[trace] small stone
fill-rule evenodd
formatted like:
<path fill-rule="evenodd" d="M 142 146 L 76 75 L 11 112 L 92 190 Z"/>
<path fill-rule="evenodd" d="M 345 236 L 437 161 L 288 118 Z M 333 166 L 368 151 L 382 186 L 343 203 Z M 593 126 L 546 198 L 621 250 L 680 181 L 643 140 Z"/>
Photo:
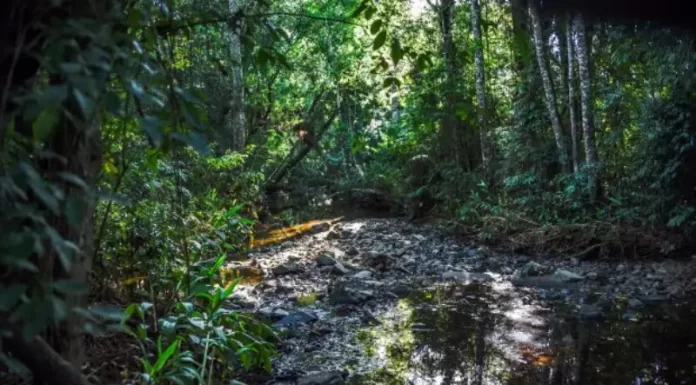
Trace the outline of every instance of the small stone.
<path fill-rule="evenodd" d="M 397 284 L 392 290 L 391 292 L 400 298 L 408 297 L 411 293 L 412 292 L 412 288 L 408 285 L 404 284 Z"/>
<path fill-rule="evenodd" d="M 289 312 L 283 309 L 276 309 L 272 312 L 272 316 L 275 318 L 281 318 L 289 316 Z"/>
<path fill-rule="evenodd" d="M 596 305 L 592 304 L 582 304 L 579 310 L 579 314 L 580 318 L 587 319 L 596 319 L 602 317 L 602 312 L 600 308 Z"/>
<path fill-rule="evenodd" d="M 350 230 L 345 229 L 340 232 L 340 237 L 346 239 L 350 238 L 353 236 L 353 232 Z"/>
<path fill-rule="evenodd" d="M 351 271 L 342 264 L 338 262 L 336 262 L 333 266 L 333 270 L 331 271 L 335 274 L 340 275 L 346 275 L 350 273 Z"/>
<path fill-rule="evenodd" d="M 626 266 L 624 264 L 620 264 L 616 267 L 616 271 L 620 271 L 618 272 L 625 270 Z"/>
<path fill-rule="evenodd" d="M 548 272 L 548 268 L 540 264 L 533 261 L 531 261 L 522 266 L 518 271 L 518 275 L 521 277 L 528 277 L 539 276 L 547 272 Z"/>
<path fill-rule="evenodd" d="M 320 233 L 326 231 L 330 229 L 330 224 L 327 222 L 323 222 L 312 226 L 308 232 L 310 234 L 315 234 Z"/>
<path fill-rule="evenodd" d="M 320 255 L 320 256 L 316 258 L 316 261 L 317 265 L 322 267 L 325 266 L 332 266 L 336 264 L 336 261 L 331 253 L 327 252 L 325 252 Z"/>
<path fill-rule="evenodd" d="M 357 279 L 367 279 L 371 278 L 372 274 L 373 273 L 367 270 L 363 270 L 355 274 L 353 277 Z"/>
<path fill-rule="evenodd" d="M 339 371 L 331 371 L 329 372 L 322 372 L 309 375 L 302 377 L 297 380 L 297 385 L 344 385 L 345 383 L 344 378 L 345 374 Z"/>
<path fill-rule="evenodd" d="M 341 237 L 339 233 L 335 230 L 332 230 L 328 232 L 325 237 L 326 240 L 333 240 L 338 239 Z"/>
<path fill-rule="evenodd" d="M 596 272 L 591 272 L 587 274 L 587 279 L 592 280 L 597 280 L 598 278 L 598 273 Z"/>
<path fill-rule="evenodd" d="M 346 252 L 346 254 L 349 256 L 356 256 L 360 253 L 358 249 L 354 246 L 350 246 Z"/>
<path fill-rule="evenodd" d="M 501 273 L 503 274 L 507 274 L 507 275 L 515 273 L 514 272 L 514 271 L 511 267 L 507 266 L 505 266 L 501 268 Z"/>
<path fill-rule="evenodd" d="M 380 322 L 373 313 L 366 309 L 365 308 L 362 318 L 363 322 L 367 324 L 368 325 L 381 325 L 381 320 Z"/>
<path fill-rule="evenodd" d="M 635 298 L 631 298 L 628 302 L 629 307 L 636 308 L 641 307 L 643 306 L 643 302 L 639 299 Z"/>
<path fill-rule="evenodd" d="M 287 264 L 282 264 L 275 267 L 271 269 L 272 273 L 277 276 L 291 274 L 299 272 L 300 270 L 299 266 L 296 265 L 291 263 L 285 263 Z"/>
<path fill-rule="evenodd" d="M 574 257 L 573 256 L 570 260 L 570 265 L 576 267 L 580 265 L 580 260 L 578 258 Z"/>
<path fill-rule="evenodd" d="M 300 311 L 287 315 L 279 321 L 274 324 L 277 326 L 292 326 L 307 323 L 313 322 L 318 320 L 318 317 L 312 312 L 303 311 Z"/>
<path fill-rule="evenodd" d="M 467 284 L 470 283 L 483 283 L 488 282 L 494 280 L 491 276 L 487 274 L 452 271 L 449 271 L 442 274 L 442 278 L 446 280 L 451 279 L 463 282 Z"/>

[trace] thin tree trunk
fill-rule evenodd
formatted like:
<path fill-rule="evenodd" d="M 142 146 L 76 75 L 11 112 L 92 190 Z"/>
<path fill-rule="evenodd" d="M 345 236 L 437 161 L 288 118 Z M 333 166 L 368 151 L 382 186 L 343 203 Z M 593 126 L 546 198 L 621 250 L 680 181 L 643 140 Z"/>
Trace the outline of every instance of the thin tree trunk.
<path fill-rule="evenodd" d="M 569 127 L 571 138 L 571 152 L 573 171 L 577 173 L 580 165 L 580 161 L 578 151 L 579 145 L 578 140 L 576 106 L 576 93 L 575 84 L 576 80 L 575 67 L 574 40 L 573 38 L 574 30 L 570 16 L 567 16 L 567 31 L 566 35 L 567 43 L 566 45 L 567 51 L 568 107 Z"/>
<path fill-rule="evenodd" d="M 481 158 L 484 169 L 488 169 L 493 156 L 492 145 L 489 130 L 487 126 L 487 119 L 485 85 L 485 66 L 483 50 L 483 45 L 481 25 L 481 11 L 478 0 L 471 0 L 471 22 L 474 40 L 475 49 L 474 53 L 475 75 L 479 128 L 481 147 Z"/>
<path fill-rule="evenodd" d="M 538 7 L 536 0 L 529 1 L 529 13 L 531 18 L 535 49 L 539 68 L 545 95 L 546 104 L 551 122 L 559 158 L 559 162 L 564 170 L 568 171 L 567 150 L 562 127 L 556 103 L 555 94 L 544 47 L 545 47 L 545 42 L 542 30 Z"/>
<path fill-rule="evenodd" d="M 568 60 L 567 49 L 567 36 L 570 30 L 565 18 L 561 16 L 557 16 L 554 21 L 555 31 L 558 43 L 560 66 L 560 105 L 559 114 L 563 122 L 566 118 L 568 103 L 568 77 L 567 64 Z"/>
<path fill-rule="evenodd" d="M 598 188 L 597 171 L 598 157 L 595 140 L 594 131 L 592 127 L 592 115 L 593 117 L 591 94 L 590 59 L 589 59 L 585 25 L 584 21 L 581 15 L 577 14 L 574 19 L 574 27 L 576 34 L 576 44 L 575 49 L 577 54 L 578 68 L 580 83 L 581 105 L 581 117 L 583 130 L 585 150 L 585 158 L 589 167 L 588 180 L 590 191 L 590 199 L 593 201 L 598 198 Z"/>
<path fill-rule="evenodd" d="M 234 20 L 230 27 L 230 52 L 232 80 L 232 90 L 230 104 L 229 115 L 226 120 L 227 128 L 225 131 L 229 137 L 225 138 L 226 147 L 236 151 L 243 150 L 246 140 L 246 119 L 244 111 L 244 104 L 245 100 L 244 91 L 243 63 L 241 39 L 242 23 L 242 17 L 234 17 Z M 229 0 L 229 9 L 231 14 L 237 16 L 242 8 L 241 0 Z"/>

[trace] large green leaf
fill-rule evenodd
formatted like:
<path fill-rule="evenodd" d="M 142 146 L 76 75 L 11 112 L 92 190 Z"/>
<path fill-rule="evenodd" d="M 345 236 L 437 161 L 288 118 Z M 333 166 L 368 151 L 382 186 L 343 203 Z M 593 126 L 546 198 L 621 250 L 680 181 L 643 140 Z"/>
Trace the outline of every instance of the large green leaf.
<path fill-rule="evenodd" d="M 385 44 L 387 35 L 385 30 L 383 30 L 376 36 L 373 42 L 373 50 L 377 50 L 379 49 Z"/>

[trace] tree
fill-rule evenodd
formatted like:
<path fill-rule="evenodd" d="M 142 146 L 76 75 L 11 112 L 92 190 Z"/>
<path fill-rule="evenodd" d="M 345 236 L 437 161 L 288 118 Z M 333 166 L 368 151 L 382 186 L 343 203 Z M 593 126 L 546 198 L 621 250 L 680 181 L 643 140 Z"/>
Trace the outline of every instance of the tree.
<path fill-rule="evenodd" d="M 558 153 L 559 163 L 564 170 L 568 172 L 567 149 L 559 114 L 557 107 L 554 89 L 549 67 L 547 61 L 545 49 L 545 44 L 538 7 L 537 0 L 529 0 L 529 14 L 531 19 L 536 55 L 545 95 L 545 101 L 552 127 Z"/>
<path fill-rule="evenodd" d="M 474 44 L 474 57 L 478 113 L 479 129 L 481 144 L 481 148 L 482 164 L 484 168 L 488 168 L 493 157 L 493 151 L 489 128 L 487 126 L 487 120 L 485 82 L 485 68 L 483 50 L 483 44 L 481 26 L 481 12 L 478 0 L 471 0 L 471 27 L 473 32 Z"/>
<path fill-rule="evenodd" d="M 593 117 L 591 87 L 591 79 L 589 66 L 590 62 L 586 37 L 586 27 L 582 15 L 577 14 L 574 19 L 574 29 L 576 34 L 575 47 L 577 58 L 580 85 L 581 103 L 581 118 L 583 131 L 585 150 L 585 160 L 589 168 L 588 181 L 590 192 L 590 199 L 594 200 L 598 198 L 598 178 L 597 174 L 598 158 L 594 132 L 592 122 Z"/>
<path fill-rule="evenodd" d="M 568 111 L 569 127 L 571 138 L 571 154 L 573 170 L 576 174 L 579 169 L 580 161 L 578 153 L 579 144 L 578 139 L 576 110 L 575 67 L 574 41 L 573 37 L 574 33 L 574 29 L 572 25 L 572 20 L 569 15 L 567 18 L 567 25 L 566 38 L 567 42 L 565 46 L 567 50 L 567 58 L 566 62 L 567 67 L 568 95 Z"/>
<path fill-rule="evenodd" d="M 240 16 L 243 9 L 243 0 L 229 0 L 229 5 L 230 13 L 236 16 L 230 24 L 229 30 L 231 71 L 232 77 L 232 87 L 231 98 L 229 104 L 229 115 L 226 120 L 227 128 L 226 132 L 228 147 L 239 152 L 245 147 L 247 133 L 245 112 L 244 81 L 242 49 L 241 36 L 243 28 L 243 20 Z"/>

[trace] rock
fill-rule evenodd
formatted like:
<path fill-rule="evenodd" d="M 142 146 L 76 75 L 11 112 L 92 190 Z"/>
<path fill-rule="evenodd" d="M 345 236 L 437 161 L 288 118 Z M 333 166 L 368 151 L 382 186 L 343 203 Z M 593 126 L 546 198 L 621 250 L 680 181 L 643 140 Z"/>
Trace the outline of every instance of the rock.
<path fill-rule="evenodd" d="M 641 307 L 643 306 L 643 302 L 639 299 L 635 298 L 631 298 L 628 302 L 629 307 L 636 308 Z"/>
<path fill-rule="evenodd" d="M 347 239 L 352 237 L 353 235 L 353 231 L 346 229 L 340 231 L 340 238 Z"/>
<path fill-rule="evenodd" d="M 368 291 L 364 291 L 352 290 L 346 287 L 345 284 L 338 284 L 332 289 L 328 299 L 329 303 L 334 305 L 349 304 L 356 305 L 366 301 L 367 300 L 372 297 L 372 293 Z"/>
<path fill-rule="evenodd" d="M 590 280 L 597 280 L 599 277 L 597 272 L 589 272 L 586 277 Z"/>
<path fill-rule="evenodd" d="M 336 261 L 331 253 L 327 252 L 324 252 L 318 257 L 315 260 L 318 266 L 322 267 L 327 266 L 332 266 L 336 264 Z"/>
<path fill-rule="evenodd" d="M 340 275 L 346 275 L 350 273 L 351 271 L 342 264 L 338 262 L 336 262 L 333 266 L 333 270 L 331 271 L 335 274 Z"/>
<path fill-rule="evenodd" d="M 517 278 L 512 278 L 512 283 L 517 286 L 523 286 L 545 288 L 558 288 L 565 287 L 572 283 L 562 280 L 559 276 L 553 275 L 548 275 L 544 276 L 537 276 Z"/>
<path fill-rule="evenodd" d="M 330 229 L 330 225 L 328 222 L 324 222 L 312 226 L 307 233 L 311 234 L 315 234 L 327 231 Z"/>
<path fill-rule="evenodd" d="M 326 234 L 325 239 L 328 240 L 333 240 L 338 239 L 341 237 L 339 233 L 335 230 L 331 230 Z"/>
<path fill-rule="evenodd" d="M 600 307 L 596 305 L 592 304 L 584 304 L 580 306 L 579 313 L 580 318 L 585 319 L 597 319 L 602 317 L 602 311 Z"/>
<path fill-rule="evenodd" d="M 666 291 L 670 296 L 674 298 L 679 299 L 684 298 L 685 294 L 684 290 L 680 284 L 674 284 L 670 286 L 669 286 Z"/>
<path fill-rule="evenodd" d="M 542 265 L 533 261 L 529 261 L 517 271 L 519 277 L 533 277 L 542 275 L 548 272 L 550 269 Z"/>
<path fill-rule="evenodd" d="M 338 371 L 330 371 L 328 372 L 322 372 L 309 375 L 301 377 L 297 381 L 297 385 L 345 385 L 345 373 Z"/>
<path fill-rule="evenodd" d="M 286 263 L 273 267 L 271 270 L 274 275 L 278 276 L 291 274 L 296 273 L 300 271 L 300 267 L 298 265 L 291 263 Z"/>
<path fill-rule="evenodd" d="M 349 256 L 356 256 L 360 253 L 358 249 L 354 246 L 350 246 L 346 252 L 346 254 Z"/>
<path fill-rule="evenodd" d="M 619 264 L 616 268 L 617 273 L 618 272 L 622 272 L 621 271 L 625 270 L 626 266 L 623 264 Z"/>
<path fill-rule="evenodd" d="M 293 326 L 317 321 L 318 317 L 312 312 L 303 311 L 300 311 L 287 315 L 273 325 L 277 326 Z"/>
<path fill-rule="evenodd" d="M 373 313 L 366 309 L 363 311 L 362 321 L 368 325 L 381 325 L 381 321 L 379 321 Z"/>
<path fill-rule="evenodd" d="M 446 280 L 450 279 L 462 282 L 466 284 L 475 283 L 483 283 L 488 282 L 493 280 L 491 276 L 487 274 L 479 273 L 474 273 L 453 271 L 449 271 L 442 274 L 442 278 Z"/>
<path fill-rule="evenodd" d="M 514 271 L 511 267 L 507 266 L 505 266 L 501 268 L 501 273 L 509 275 L 514 273 Z"/>
<path fill-rule="evenodd" d="M 648 294 L 650 295 L 645 295 L 640 297 L 639 299 L 644 303 L 657 303 L 666 301 L 669 299 L 668 296 L 664 295 L 656 294 Z"/>
<path fill-rule="evenodd" d="M 281 319 L 285 317 L 289 316 L 289 312 L 283 309 L 275 309 L 272 313 L 272 317 L 275 318 L 279 318 Z"/>
<path fill-rule="evenodd" d="M 367 270 L 363 270 L 355 274 L 353 277 L 357 279 L 367 279 L 371 278 L 372 274 L 373 273 Z"/>
<path fill-rule="evenodd" d="M 576 267 L 580 265 L 580 260 L 578 258 L 574 257 L 573 256 L 570 260 L 570 262 L 571 266 Z"/>
<path fill-rule="evenodd" d="M 402 298 L 407 297 L 411 294 L 412 290 L 412 289 L 409 285 L 403 284 L 398 284 L 390 291 L 394 294 L 399 298 Z"/>
<path fill-rule="evenodd" d="M 582 276 L 567 270 L 562 269 L 558 269 L 554 272 L 554 276 L 558 277 L 562 282 L 576 282 L 581 281 L 584 279 Z"/>

